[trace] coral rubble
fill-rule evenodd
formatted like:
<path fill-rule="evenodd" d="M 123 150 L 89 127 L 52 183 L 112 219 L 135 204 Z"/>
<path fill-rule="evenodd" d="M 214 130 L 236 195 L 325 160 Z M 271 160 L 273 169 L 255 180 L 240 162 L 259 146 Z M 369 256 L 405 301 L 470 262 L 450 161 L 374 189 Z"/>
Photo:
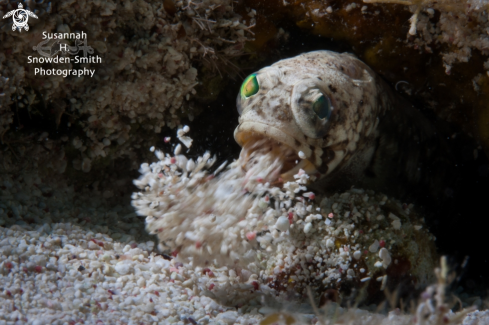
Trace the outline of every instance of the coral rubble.
<path fill-rule="evenodd" d="M 133 194 L 133 205 L 139 215 L 145 216 L 148 230 L 158 236 L 161 249 L 194 267 L 206 268 L 218 277 L 210 291 L 226 303 L 235 305 L 244 302 L 257 291 L 280 295 L 285 298 L 291 295 L 302 299 L 308 286 L 312 287 L 317 298 L 328 289 L 339 289 L 342 296 L 353 294 L 356 299 L 371 299 L 385 288 L 395 286 L 402 282 L 423 286 L 429 283 L 435 254 L 433 238 L 424 228 L 422 219 L 412 211 L 412 207 L 371 191 L 354 189 L 319 200 L 305 185 L 310 177 L 302 171 L 294 176 L 296 180 L 280 186 L 270 185 L 276 170 L 280 170 L 273 154 L 255 157 L 255 171 L 245 173 L 241 168 L 239 160 L 220 173 L 224 164 L 211 174 L 209 170 L 215 161 L 208 152 L 196 161 L 186 158 L 177 148 L 174 156 L 157 151 L 158 162 L 140 165 L 142 175 L 135 183 L 141 191 Z M 233 279 L 219 280 L 223 266 L 226 273 L 234 271 Z M 204 273 L 201 281 L 211 281 L 212 276 Z"/>

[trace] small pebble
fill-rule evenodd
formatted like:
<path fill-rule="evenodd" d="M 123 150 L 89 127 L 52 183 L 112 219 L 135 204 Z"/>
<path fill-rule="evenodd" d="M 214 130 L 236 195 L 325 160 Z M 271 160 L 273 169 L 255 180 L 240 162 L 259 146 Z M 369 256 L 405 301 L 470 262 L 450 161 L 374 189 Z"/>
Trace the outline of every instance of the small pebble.
<path fill-rule="evenodd" d="M 284 216 L 280 216 L 277 220 L 276 224 L 275 225 L 277 229 L 283 232 L 287 231 L 288 230 L 290 225 L 289 220 L 288 218 Z"/>
<path fill-rule="evenodd" d="M 357 260 L 361 258 L 362 254 L 362 252 L 358 250 L 353 253 L 353 257 Z"/>

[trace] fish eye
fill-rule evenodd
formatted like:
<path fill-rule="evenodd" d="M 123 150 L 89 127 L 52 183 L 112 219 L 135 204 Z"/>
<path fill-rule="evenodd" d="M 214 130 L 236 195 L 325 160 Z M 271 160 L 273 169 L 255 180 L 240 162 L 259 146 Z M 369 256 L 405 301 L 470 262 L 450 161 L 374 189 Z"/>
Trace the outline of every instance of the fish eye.
<path fill-rule="evenodd" d="M 315 113 L 321 120 L 325 119 L 329 119 L 330 115 L 331 115 L 332 109 L 330 100 L 323 95 L 322 95 L 316 99 L 313 103 L 312 105 L 312 109 Z"/>
<path fill-rule="evenodd" d="M 243 83 L 241 87 L 240 93 L 243 98 L 247 98 L 252 96 L 256 94 L 259 90 L 259 86 L 258 81 L 256 77 L 256 74 L 252 74 L 246 78 Z"/>
<path fill-rule="evenodd" d="M 316 139 L 324 137 L 330 129 L 330 120 L 333 116 L 334 112 L 333 99 L 328 97 L 327 93 L 324 93 L 314 82 L 307 81 L 296 84 L 293 89 L 291 99 L 291 108 L 296 122 L 302 133 L 308 137 Z"/>

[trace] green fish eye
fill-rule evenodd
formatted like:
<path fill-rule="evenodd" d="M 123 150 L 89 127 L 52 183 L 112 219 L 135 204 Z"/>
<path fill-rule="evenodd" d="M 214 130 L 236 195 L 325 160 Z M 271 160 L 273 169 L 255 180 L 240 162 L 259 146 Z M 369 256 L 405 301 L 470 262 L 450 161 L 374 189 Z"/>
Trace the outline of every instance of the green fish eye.
<path fill-rule="evenodd" d="M 329 118 L 331 114 L 332 111 L 331 104 L 328 98 L 327 98 L 323 95 L 321 95 L 321 96 L 317 98 L 315 102 L 313 103 L 312 108 L 316 115 L 321 119 Z"/>
<path fill-rule="evenodd" d="M 241 95 L 245 98 L 247 98 L 251 96 L 256 94 L 259 90 L 259 86 L 257 78 L 256 79 L 256 74 L 252 74 L 245 79 L 241 87 Z"/>

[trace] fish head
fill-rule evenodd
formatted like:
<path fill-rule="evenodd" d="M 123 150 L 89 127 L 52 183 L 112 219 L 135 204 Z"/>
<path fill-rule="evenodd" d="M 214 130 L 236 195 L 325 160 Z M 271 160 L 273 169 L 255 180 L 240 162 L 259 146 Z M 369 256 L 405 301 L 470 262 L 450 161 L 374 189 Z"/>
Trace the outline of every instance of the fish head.
<path fill-rule="evenodd" d="M 292 178 L 301 169 L 320 178 L 329 174 L 339 166 L 346 163 L 362 142 L 372 134 L 378 121 L 378 113 L 383 109 L 382 96 L 378 96 L 377 84 L 375 74 L 362 62 L 351 54 L 341 54 L 329 51 L 316 51 L 303 54 L 293 58 L 282 60 L 249 76 L 244 80 L 237 98 L 237 108 L 240 115 L 239 124 L 234 133 L 235 140 L 243 148 L 241 156 L 245 162 L 251 151 L 256 150 L 252 145 L 261 139 L 267 139 L 281 147 L 283 152 L 287 152 L 281 175 L 284 181 Z"/>

